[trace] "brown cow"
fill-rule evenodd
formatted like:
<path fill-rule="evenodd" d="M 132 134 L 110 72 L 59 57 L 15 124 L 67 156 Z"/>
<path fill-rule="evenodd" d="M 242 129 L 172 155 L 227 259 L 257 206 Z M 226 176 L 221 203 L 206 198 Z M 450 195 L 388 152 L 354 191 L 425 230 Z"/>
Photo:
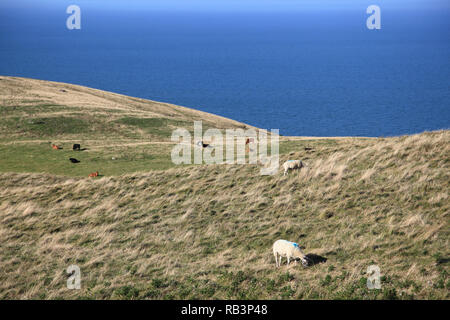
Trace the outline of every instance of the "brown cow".
<path fill-rule="evenodd" d="M 98 177 L 99 174 L 97 170 L 96 172 L 92 173 L 89 174 L 89 177 Z"/>

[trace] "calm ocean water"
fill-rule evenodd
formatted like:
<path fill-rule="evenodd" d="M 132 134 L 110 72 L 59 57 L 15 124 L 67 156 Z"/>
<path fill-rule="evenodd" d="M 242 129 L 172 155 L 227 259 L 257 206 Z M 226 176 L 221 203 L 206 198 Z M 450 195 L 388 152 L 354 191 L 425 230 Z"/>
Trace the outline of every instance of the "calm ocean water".
<path fill-rule="evenodd" d="M 4 10 L 0 15 L 0 74 L 67 82 L 149 99 L 173 103 L 214 113 L 263 128 L 279 128 L 282 135 L 335 136 L 387 136 L 413 133 L 450 127 L 450 13 L 441 11 L 382 11 L 382 30 L 370 32 L 365 25 L 365 9 L 348 11 L 273 13 L 127 12 L 82 10 L 82 30 L 67 31 L 65 6 L 57 11 Z"/>

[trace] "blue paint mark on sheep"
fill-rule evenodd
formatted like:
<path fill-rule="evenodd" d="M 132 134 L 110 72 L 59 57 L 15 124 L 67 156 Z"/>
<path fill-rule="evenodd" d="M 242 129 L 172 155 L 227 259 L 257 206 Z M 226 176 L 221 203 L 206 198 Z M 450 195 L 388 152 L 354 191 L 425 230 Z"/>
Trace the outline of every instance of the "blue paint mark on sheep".
<path fill-rule="evenodd" d="M 291 244 L 295 247 L 300 248 L 298 244 L 290 241 L 284 240 L 287 242 Z"/>

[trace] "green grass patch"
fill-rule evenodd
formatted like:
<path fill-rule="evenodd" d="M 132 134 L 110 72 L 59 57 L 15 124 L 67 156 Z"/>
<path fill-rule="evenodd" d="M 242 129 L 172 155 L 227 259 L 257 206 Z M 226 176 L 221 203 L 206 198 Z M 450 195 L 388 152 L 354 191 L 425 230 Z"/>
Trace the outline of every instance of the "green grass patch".
<path fill-rule="evenodd" d="M 82 144 L 82 148 L 87 146 L 88 150 L 79 152 L 71 151 L 72 144 L 63 144 L 63 150 L 53 150 L 49 143 L 40 143 L 28 144 L 22 144 L 0 145 L 0 172 L 41 172 L 60 175 L 71 176 L 87 176 L 92 172 L 99 171 L 101 176 L 119 175 L 136 172 L 142 172 L 154 170 L 163 170 L 174 166 L 171 160 L 170 155 L 171 145 L 148 145 L 128 147 L 118 147 L 110 148 L 106 147 L 94 150 L 89 150 L 89 145 Z M 80 161 L 80 163 L 74 164 L 68 160 L 72 157 Z"/>
<path fill-rule="evenodd" d="M 193 123 L 187 121 L 175 120 L 163 118 L 144 118 L 128 117 L 124 117 L 114 121 L 117 123 L 122 124 L 133 127 L 138 128 L 145 131 L 145 133 L 155 136 L 166 138 L 170 138 L 172 131 L 178 128 L 185 128 L 190 131 L 193 130 Z"/>

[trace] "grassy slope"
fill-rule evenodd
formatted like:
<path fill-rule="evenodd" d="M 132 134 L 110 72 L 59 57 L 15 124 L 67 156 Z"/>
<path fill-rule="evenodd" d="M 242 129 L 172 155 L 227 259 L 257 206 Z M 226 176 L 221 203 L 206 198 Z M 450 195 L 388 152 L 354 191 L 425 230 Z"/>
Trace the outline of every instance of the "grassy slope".
<path fill-rule="evenodd" d="M 203 120 L 203 129 L 212 128 L 253 128 L 242 123 L 207 113 L 174 105 L 129 97 L 121 95 L 74 85 L 29 79 L 0 76 L 0 172 L 43 172 L 62 175 L 79 176 L 87 176 L 90 172 L 99 171 L 106 176 L 155 169 L 166 169 L 173 166 L 170 160 L 170 151 L 173 146 L 170 140 L 171 134 L 175 128 L 182 127 L 193 131 L 193 120 Z M 76 154 L 71 151 L 73 143 L 79 143 L 88 150 Z M 82 162 L 77 166 L 71 165 L 68 158 L 74 156 Z M 59 151 L 55 151 L 50 148 L 50 142 L 64 147 Z"/>
<path fill-rule="evenodd" d="M 92 168 L 59 167 L 57 157 L 71 154 L 69 150 L 48 151 L 47 138 L 69 147 L 71 126 L 45 138 L 36 135 L 28 127 L 19 132 L 2 131 L 0 167 L 0 182 L 0 298 L 209 298 L 358 298 L 449 298 L 448 262 L 449 216 L 449 130 L 395 138 L 375 139 L 322 139 L 318 140 L 284 139 L 281 146 L 282 159 L 299 158 L 306 160 L 309 168 L 288 176 L 259 176 L 259 167 L 248 165 L 220 165 L 167 168 L 164 164 L 171 146 L 163 134 L 159 138 L 132 127 L 123 127 L 137 135 L 123 138 L 120 127 L 115 133 L 111 117 L 99 124 L 107 138 L 117 134 L 116 139 L 96 141 L 102 130 L 83 134 L 89 152 L 79 152 L 87 166 L 98 158 L 108 159 L 114 153 L 108 144 L 113 143 L 124 155 L 119 165 L 112 164 L 108 175 L 94 181 L 82 176 Z M 293 265 L 276 270 L 270 246 L 278 238 L 291 239 L 306 247 L 304 251 L 325 256 L 329 261 L 307 268 Z M 82 290 L 67 291 L 65 269 L 71 264 L 79 264 L 82 274 Z M 382 290 L 368 290 L 365 285 L 367 267 L 371 264 L 380 265 L 382 277 Z M 5 86 L 2 81 L 35 81 L 2 77 L 0 83 L 3 105 L 9 104 L 12 95 L 3 93 L 20 86 L 16 83 Z M 16 122 L 27 123 L 33 115 L 24 113 Z M 23 163 L 26 156 L 39 158 L 32 165 Z M 66 105 L 53 96 L 48 104 Z M 146 158 L 152 151 L 162 164 Z M 50 89 L 69 85 L 46 83 Z M 102 98 L 117 95 L 94 91 Z M 121 96 L 123 106 L 134 99 Z M 31 99 L 27 93 L 21 92 L 16 97 Z M 176 121 L 192 121 L 195 117 L 188 119 L 180 116 Z M 48 173 L 11 173 L 15 171 L 44 172 Z M 143 101 L 143 106 L 159 103 Z M 139 115 L 130 113 L 129 117 L 139 119 Z M 48 118 L 44 108 L 40 117 Z M 161 110 L 156 118 L 166 117 Z M 207 114 L 214 126 L 215 117 Z M 142 144 L 151 136 L 151 144 Z M 43 89 L 41 95 L 51 96 Z M 81 92 L 92 90 L 78 87 Z M 10 116 L 18 117 L 15 109 Z M 223 127 L 237 123 L 222 123 Z M 2 117 L 7 108 L 1 107 Z M 123 120 L 127 123 L 140 120 Z"/>

